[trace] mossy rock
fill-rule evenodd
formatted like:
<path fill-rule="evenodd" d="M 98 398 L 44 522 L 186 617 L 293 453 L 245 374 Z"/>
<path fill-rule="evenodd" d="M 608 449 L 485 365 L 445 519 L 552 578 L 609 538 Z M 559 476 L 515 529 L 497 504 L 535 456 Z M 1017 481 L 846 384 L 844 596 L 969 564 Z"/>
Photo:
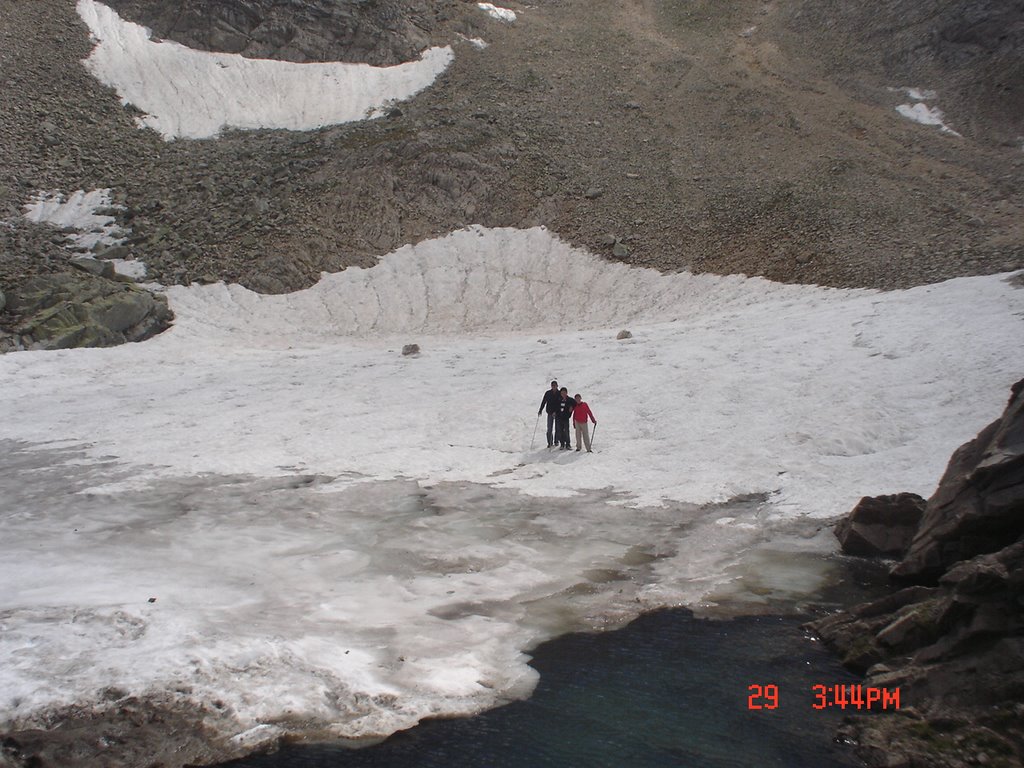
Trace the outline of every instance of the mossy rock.
<path fill-rule="evenodd" d="M 7 310 L 21 317 L 14 334 L 25 349 L 52 349 L 113 346 L 127 342 L 143 340 L 167 328 L 172 318 L 166 299 L 131 285 L 87 274 L 64 273 L 28 279 L 9 293 Z"/>

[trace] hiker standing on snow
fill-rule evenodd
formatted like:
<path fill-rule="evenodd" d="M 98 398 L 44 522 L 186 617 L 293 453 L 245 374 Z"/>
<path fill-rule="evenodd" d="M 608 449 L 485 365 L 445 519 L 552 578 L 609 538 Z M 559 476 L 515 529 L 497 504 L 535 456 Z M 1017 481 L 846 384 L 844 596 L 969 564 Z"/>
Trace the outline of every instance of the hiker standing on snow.
<path fill-rule="evenodd" d="M 559 390 L 557 381 L 552 381 L 549 390 L 545 392 L 538 413 L 538 417 L 546 408 L 547 416 L 547 445 L 549 449 L 554 445 L 554 430 L 559 401 Z"/>
<path fill-rule="evenodd" d="M 576 404 L 574 400 L 567 395 L 567 388 L 563 387 L 559 391 L 559 397 L 556 415 L 556 438 L 562 450 L 568 450 L 571 448 L 570 441 L 569 425 L 573 410 Z"/>
<path fill-rule="evenodd" d="M 581 436 L 587 452 L 592 452 L 591 445 L 588 421 L 588 416 L 596 427 L 597 422 L 587 403 L 583 401 L 579 393 L 574 396 L 575 405 L 572 412 L 573 420 L 575 428 L 576 446 L 575 451 L 581 451 Z"/>

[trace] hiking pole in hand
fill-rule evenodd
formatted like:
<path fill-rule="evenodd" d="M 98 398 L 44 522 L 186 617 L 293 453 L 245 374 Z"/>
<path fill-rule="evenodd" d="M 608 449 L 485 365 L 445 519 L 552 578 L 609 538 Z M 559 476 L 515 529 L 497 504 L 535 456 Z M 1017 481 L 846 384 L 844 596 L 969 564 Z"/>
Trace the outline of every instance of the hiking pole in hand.
<path fill-rule="evenodd" d="M 535 423 L 535 428 L 533 433 L 533 437 L 531 439 L 531 444 L 530 449 L 533 450 L 534 446 L 535 438 L 537 429 L 539 424 L 540 414 L 538 414 L 537 419 Z"/>
<path fill-rule="evenodd" d="M 593 434 L 592 432 L 590 443 L 591 443 L 591 447 L 592 449 L 596 438 L 596 434 L 597 424 L 595 421 L 594 425 Z"/>

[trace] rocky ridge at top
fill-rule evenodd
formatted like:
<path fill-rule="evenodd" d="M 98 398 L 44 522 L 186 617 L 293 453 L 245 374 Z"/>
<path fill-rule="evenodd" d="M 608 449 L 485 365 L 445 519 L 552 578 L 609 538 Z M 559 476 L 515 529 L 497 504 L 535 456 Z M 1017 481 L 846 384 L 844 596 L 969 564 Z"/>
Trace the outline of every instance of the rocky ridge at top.
<path fill-rule="evenodd" d="M 69 271 L 61 234 L 24 220 L 20 209 L 36 191 L 111 188 L 131 256 L 146 263 L 150 278 L 168 285 L 224 280 L 273 294 L 307 287 L 323 272 L 370 265 L 390 250 L 470 224 L 519 227 L 544 224 L 559 236 L 611 259 L 659 270 L 756 274 L 780 281 L 889 289 L 1024 267 L 1024 155 L 1013 136 L 1024 135 L 1019 99 L 1020 35 L 1013 4 L 935 4 L 928 14 L 905 2 L 851 8 L 808 2 L 667 3 L 557 2 L 522 8 L 513 25 L 495 20 L 469 2 L 367 3 L 350 0 L 177 2 L 114 0 L 112 7 L 161 36 L 195 46 L 296 60 L 398 61 L 426 44 L 454 43 L 456 61 L 434 85 L 381 119 L 301 133 L 282 131 L 227 132 L 220 139 L 169 142 L 133 126 L 133 114 L 81 67 L 91 46 L 71 0 L 40 0 L 29 5 L 6 0 L 1 30 L 4 77 L 0 153 L 0 289 L 11 297 L 26 278 Z M 904 119 L 895 110 L 910 89 L 931 90 L 959 137 Z M 0 329 L 24 328 L 27 318 L 8 310 L 0 314 Z M 1000 82 L 999 98 L 977 102 L 989 82 Z M 483 51 L 464 40 L 470 35 L 489 42 Z"/>

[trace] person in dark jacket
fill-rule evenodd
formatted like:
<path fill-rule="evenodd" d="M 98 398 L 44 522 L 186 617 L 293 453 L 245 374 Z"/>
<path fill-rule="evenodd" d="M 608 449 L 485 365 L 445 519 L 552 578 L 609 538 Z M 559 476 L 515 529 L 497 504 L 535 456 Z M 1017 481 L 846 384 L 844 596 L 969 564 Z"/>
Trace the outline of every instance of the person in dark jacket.
<path fill-rule="evenodd" d="M 555 422 L 559 400 L 559 389 L 557 381 L 552 381 L 549 390 L 545 392 L 538 413 L 538 417 L 546 408 L 547 416 L 547 444 L 548 448 L 553 447 Z"/>
<path fill-rule="evenodd" d="M 556 438 L 560 446 L 560 450 L 570 450 L 570 422 L 575 405 L 575 401 L 567 395 L 567 388 L 562 387 L 559 391 L 558 409 L 556 415 Z"/>

